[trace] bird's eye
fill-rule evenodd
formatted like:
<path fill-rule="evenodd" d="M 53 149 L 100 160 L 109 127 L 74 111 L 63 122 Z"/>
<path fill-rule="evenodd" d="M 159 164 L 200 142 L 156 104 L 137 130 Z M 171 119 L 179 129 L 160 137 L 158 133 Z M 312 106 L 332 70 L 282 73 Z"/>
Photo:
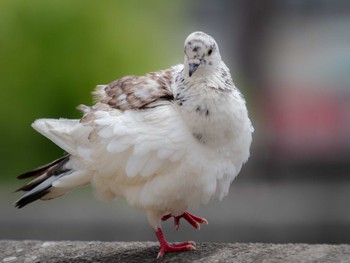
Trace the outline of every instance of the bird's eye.
<path fill-rule="evenodd" d="M 212 49 L 209 49 L 208 53 L 207 53 L 209 57 L 212 53 Z"/>

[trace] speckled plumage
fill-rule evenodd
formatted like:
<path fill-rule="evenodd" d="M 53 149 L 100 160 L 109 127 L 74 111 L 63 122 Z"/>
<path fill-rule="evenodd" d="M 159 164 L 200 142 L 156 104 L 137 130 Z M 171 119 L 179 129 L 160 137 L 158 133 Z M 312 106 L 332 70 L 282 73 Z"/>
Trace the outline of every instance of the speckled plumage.
<path fill-rule="evenodd" d="M 162 217 L 168 213 L 172 216 L 180 216 L 188 209 L 193 209 L 215 197 L 222 199 L 228 192 L 230 184 L 248 159 L 253 130 L 243 97 L 233 83 L 228 69 L 221 59 L 218 47 L 213 38 L 201 32 L 194 32 L 185 41 L 185 55 L 184 64 L 142 76 L 127 76 L 114 81 L 107 85 L 99 85 L 93 94 L 97 103 L 90 107 L 82 105 L 80 109 L 85 113 L 81 120 L 51 119 L 39 119 L 33 123 L 33 128 L 50 139 L 69 154 L 63 165 L 58 166 L 57 162 L 21 177 L 40 176 L 30 186 L 18 189 L 28 191 L 15 205 L 21 207 L 39 198 L 44 199 L 55 198 L 80 185 L 92 184 L 101 199 L 125 198 L 131 206 L 145 211 L 151 225 L 155 230 L 159 228 Z"/>

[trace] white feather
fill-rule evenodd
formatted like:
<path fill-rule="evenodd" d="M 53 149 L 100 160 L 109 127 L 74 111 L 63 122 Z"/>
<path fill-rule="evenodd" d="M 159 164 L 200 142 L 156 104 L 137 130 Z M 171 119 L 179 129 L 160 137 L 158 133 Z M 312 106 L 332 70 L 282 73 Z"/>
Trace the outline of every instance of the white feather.
<path fill-rule="evenodd" d="M 113 128 L 108 126 L 106 127 L 101 129 L 98 133 L 99 136 L 103 138 L 109 138 L 113 136 L 114 135 Z"/>
<path fill-rule="evenodd" d="M 37 119 L 31 126 L 40 133 L 45 136 L 51 140 L 60 147 L 66 151 L 72 154 L 76 154 L 75 144 L 76 144 L 70 134 L 79 124 L 79 120 L 55 119 Z"/>
<path fill-rule="evenodd" d="M 90 177 L 87 175 L 86 171 L 78 171 L 64 176 L 59 179 L 54 181 L 51 185 L 55 188 L 65 188 L 70 189 L 83 185 L 88 184 L 90 180 L 89 181 Z"/>
<path fill-rule="evenodd" d="M 149 156 L 147 155 L 142 156 L 136 155 L 131 155 L 128 160 L 126 166 L 125 171 L 127 176 L 131 177 L 135 177 L 137 175 L 141 174 L 142 171 L 149 158 Z"/>
<path fill-rule="evenodd" d="M 157 157 L 162 160 L 164 159 L 168 159 L 174 152 L 175 151 L 171 149 L 161 148 L 163 149 L 159 149 L 157 152 Z"/>
<path fill-rule="evenodd" d="M 141 175 L 142 176 L 147 177 L 153 175 L 157 172 L 159 172 L 161 167 L 163 163 L 163 161 L 158 158 L 157 157 L 154 153 L 149 153 L 149 158 L 140 173 Z"/>
<path fill-rule="evenodd" d="M 107 147 L 107 151 L 111 153 L 120 153 L 126 150 L 130 147 L 130 144 L 124 143 L 118 140 L 114 140 L 109 143 L 108 143 Z"/>

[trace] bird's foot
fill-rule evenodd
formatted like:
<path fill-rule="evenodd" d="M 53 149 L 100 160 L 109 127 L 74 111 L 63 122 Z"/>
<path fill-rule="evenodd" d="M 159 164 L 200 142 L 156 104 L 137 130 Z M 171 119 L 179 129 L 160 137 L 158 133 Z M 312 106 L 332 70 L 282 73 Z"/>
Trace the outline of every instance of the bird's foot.
<path fill-rule="evenodd" d="M 174 217 L 174 229 L 177 230 L 179 229 L 180 223 L 180 219 L 183 218 L 190 224 L 195 228 L 199 230 L 200 228 L 200 224 L 208 224 L 208 221 L 204 218 L 199 217 L 192 214 L 186 211 L 181 215 L 179 216 L 174 216 L 170 213 L 165 215 L 162 217 L 162 221 L 165 221 L 172 217 Z"/>
<path fill-rule="evenodd" d="M 160 227 L 155 232 L 160 244 L 160 248 L 157 257 L 157 259 L 161 258 L 167 252 L 173 252 L 190 251 L 196 249 L 196 243 L 192 241 L 185 242 L 181 243 L 173 244 L 169 244 L 166 240 Z"/>

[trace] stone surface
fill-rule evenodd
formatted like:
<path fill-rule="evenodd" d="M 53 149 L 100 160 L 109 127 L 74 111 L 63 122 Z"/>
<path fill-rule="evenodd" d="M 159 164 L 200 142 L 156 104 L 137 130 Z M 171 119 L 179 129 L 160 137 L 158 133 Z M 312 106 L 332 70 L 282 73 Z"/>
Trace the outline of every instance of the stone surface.
<path fill-rule="evenodd" d="M 283 244 L 243 243 L 201 243 L 197 244 L 197 250 L 190 252 L 176 253 L 167 253 L 162 260 L 156 260 L 156 256 L 158 251 L 158 244 L 154 242 L 90 242 L 68 241 L 53 242 L 35 241 L 18 241 L 2 240 L 0 243 L 0 258 L 2 263 L 15 262 L 35 263 L 42 262 L 241 262 L 245 263 L 266 262 L 332 262 L 350 262 L 350 245 L 335 245 Z"/>
<path fill-rule="evenodd" d="M 228 196 L 221 201 L 214 200 L 208 204 L 190 212 L 205 218 L 209 221 L 209 225 L 202 227 L 200 231 L 196 231 L 188 224 L 182 224 L 179 231 L 173 232 L 173 221 L 163 222 L 162 226 L 167 239 L 171 241 L 193 240 L 200 242 L 249 243 L 314 243 L 350 244 L 350 209 L 346 209 L 350 204 L 350 181 L 339 180 L 335 183 L 316 180 L 308 181 L 258 182 L 247 182 L 244 176 L 238 176 L 232 185 Z M 0 185 L 0 238 L 12 240 L 74 240 L 89 241 L 93 240 L 108 241 L 156 241 L 155 236 L 147 221 L 147 216 L 142 212 L 131 207 L 123 200 L 118 200 L 111 202 L 101 202 L 94 197 L 93 190 L 89 187 L 79 189 L 59 198 L 48 201 L 39 201 L 21 209 L 14 208 L 13 204 L 21 194 L 12 192 L 17 189 L 19 185 Z"/>

